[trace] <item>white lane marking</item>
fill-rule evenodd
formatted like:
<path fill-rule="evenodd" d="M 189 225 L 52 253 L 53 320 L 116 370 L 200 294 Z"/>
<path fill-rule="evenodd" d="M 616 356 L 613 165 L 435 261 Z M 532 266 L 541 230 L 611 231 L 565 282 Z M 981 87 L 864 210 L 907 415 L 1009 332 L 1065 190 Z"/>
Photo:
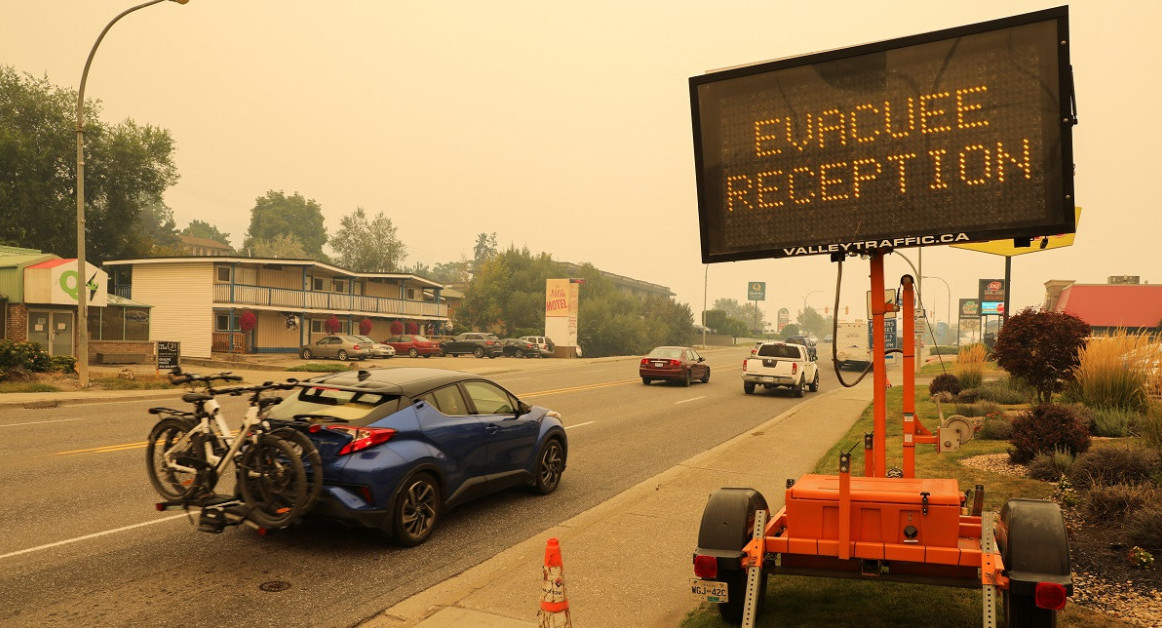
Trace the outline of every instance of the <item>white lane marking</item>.
<path fill-rule="evenodd" d="M 706 398 L 706 396 L 699 396 L 697 397 L 676 402 L 675 401 L 675 405 L 680 404 L 686 403 L 694 401 L 701 399 Z"/>
<path fill-rule="evenodd" d="M 595 423 L 595 421 L 590 421 L 582 423 L 565 426 L 566 431 L 567 430 L 572 428 L 577 427 L 583 426 Z"/>
<path fill-rule="evenodd" d="M 0 425 L 0 427 L 6 427 L 23 426 L 61 422 L 75 421 L 84 420 L 84 418 L 79 417 L 77 418 L 50 420 L 20 423 Z"/>
<path fill-rule="evenodd" d="M 39 546 L 16 551 L 0 555 L 0 560 L 28 553 L 99 537 L 121 532 L 142 527 L 174 520 L 180 518 L 188 518 L 188 514 L 184 513 L 162 519 L 145 522 L 122 527 L 55 542 Z"/>

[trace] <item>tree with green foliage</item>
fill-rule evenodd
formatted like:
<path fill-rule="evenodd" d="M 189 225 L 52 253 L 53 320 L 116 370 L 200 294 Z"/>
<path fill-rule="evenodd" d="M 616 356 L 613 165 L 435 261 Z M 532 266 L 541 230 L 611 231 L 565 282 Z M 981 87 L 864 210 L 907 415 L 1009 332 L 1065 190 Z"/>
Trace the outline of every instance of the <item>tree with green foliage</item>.
<path fill-rule="evenodd" d="M 695 336 L 692 312 L 688 304 L 679 304 L 670 298 L 650 294 L 642 305 L 642 314 L 647 324 L 647 344 L 652 346 L 671 345 L 685 346 L 693 344 Z"/>
<path fill-rule="evenodd" d="M 762 330 L 765 324 L 765 320 L 761 310 L 754 302 L 741 303 L 734 299 L 720 298 L 715 301 L 713 309 L 725 311 L 727 317 L 736 319 L 742 322 L 748 330 L 753 329 Z"/>
<path fill-rule="evenodd" d="M 780 336 L 784 339 L 789 338 L 793 336 L 802 335 L 802 331 L 798 324 L 794 323 L 789 323 L 791 324 L 786 325 L 780 333 Z"/>
<path fill-rule="evenodd" d="M 1051 402 L 1053 393 L 1062 391 L 1074 376 L 1074 369 L 1080 362 L 1078 351 L 1084 347 L 1091 330 L 1088 324 L 1078 317 L 1071 314 L 1027 307 L 1009 318 L 1000 330 L 992 350 L 994 358 L 999 366 L 1034 388 L 1041 403 Z"/>
<path fill-rule="evenodd" d="M 464 300 L 456 311 L 454 325 L 464 329 L 488 330 L 503 336 L 510 336 L 541 333 L 544 327 L 546 279 L 563 275 L 558 266 L 546 252 L 534 256 L 527 248 L 519 249 L 512 247 L 488 258 L 473 275 Z"/>
<path fill-rule="evenodd" d="M 181 231 L 182 235 L 193 237 L 203 238 L 215 241 L 228 246 L 232 246 L 229 239 L 229 234 L 219 230 L 218 227 L 202 220 L 195 219 L 190 222 L 186 228 Z"/>
<path fill-rule="evenodd" d="M 253 250 L 255 243 L 261 241 L 277 242 L 280 236 L 291 236 L 302 248 L 307 258 L 322 261 L 329 261 L 321 247 L 328 241 L 321 207 L 315 200 L 307 199 L 297 192 L 288 197 L 281 191 L 270 190 L 262 197 L 257 198 L 255 206 L 251 211 L 251 218 L 249 228 L 243 246 L 244 250 Z"/>
<path fill-rule="evenodd" d="M 380 211 L 370 222 L 361 206 L 341 219 L 339 230 L 329 240 L 330 247 L 337 253 L 336 263 L 345 268 L 359 272 L 395 272 L 402 269 L 402 262 L 406 255 L 406 246 L 397 236 L 396 229 L 391 220 Z"/>
<path fill-rule="evenodd" d="M 254 257 L 265 258 L 292 259 L 316 259 L 309 254 L 294 235 L 282 234 L 270 239 L 255 240 L 251 242 L 248 250 Z"/>
<path fill-rule="evenodd" d="M 807 334 L 813 334 L 817 337 L 823 337 L 831 333 L 833 326 L 832 317 L 822 315 L 812 307 L 809 306 L 801 311 L 797 317 L 798 329 Z"/>
<path fill-rule="evenodd" d="M 476 243 L 474 247 L 474 269 L 478 269 L 488 260 L 497 254 L 498 250 L 497 237 L 497 233 L 488 234 L 483 232 L 478 234 Z"/>
<path fill-rule="evenodd" d="M 717 332 L 724 327 L 727 317 L 727 315 L 725 311 L 718 309 L 713 309 L 704 311 L 705 322 L 704 325 L 710 329 L 714 330 Z"/>
<path fill-rule="evenodd" d="M 0 209 L 0 243 L 31 248 L 66 256 L 75 255 L 77 246 L 76 179 L 76 91 L 63 89 L 6 66 L 0 66 Z M 163 192 L 178 180 L 172 158 L 174 143 L 168 131 L 128 120 L 114 125 L 101 120 L 99 103 L 87 100 L 84 134 L 86 258 L 98 263 L 111 259 L 151 255 L 155 243 L 150 236 L 165 229 L 163 213 L 149 209 L 164 207 Z"/>

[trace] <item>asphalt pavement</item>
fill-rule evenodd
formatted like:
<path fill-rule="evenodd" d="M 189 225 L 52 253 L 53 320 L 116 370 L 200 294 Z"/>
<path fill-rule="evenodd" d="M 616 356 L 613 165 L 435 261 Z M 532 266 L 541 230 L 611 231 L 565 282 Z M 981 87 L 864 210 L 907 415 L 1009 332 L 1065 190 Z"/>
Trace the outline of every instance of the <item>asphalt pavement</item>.
<path fill-rule="evenodd" d="M 700 604 L 688 593 L 688 580 L 693 574 L 691 561 L 703 509 L 710 494 L 720 487 L 752 487 L 763 493 L 773 511 L 783 505 L 786 480 L 810 472 L 823 454 L 847 431 L 873 399 L 871 374 L 859 386 L 809 393 L 805 401 L 741 435 L 693 457 L 591 509 L 531 537 L 437 585 L 403 601 L 360 624 L 360 628 L 445 628 L 455 626 L 489 628 L 537 626 L 546 543 L 551 537 L 559 540 L 562 555 L 564 587 L 573 623 L 588 628 L 617 627 L 672 628 Z M 46 393 L 6 393 L 0 396 L 0 406 L 41 407 L 127 398 L 174 398 L 173 390 L 143 391 L 85 391 Z M 273 360 L 266 363 L 204 363 L 186 367 L 195 372 L 232 370 L 251 383 L 308 375 L 284 371 L 285 365 Z M 464 361 L 456 367 L 483 373 L 510 368 L 521 361 Z M 888 363 L 889 380 L 899 384 L 899 365 Z M 568 490 L 569 476 L 566 472 L 560 490 Z M 422 361 L 407 360 L 407 365 L 426 366 Z M 393 358 L 392 366 L 404 364 Z"/>

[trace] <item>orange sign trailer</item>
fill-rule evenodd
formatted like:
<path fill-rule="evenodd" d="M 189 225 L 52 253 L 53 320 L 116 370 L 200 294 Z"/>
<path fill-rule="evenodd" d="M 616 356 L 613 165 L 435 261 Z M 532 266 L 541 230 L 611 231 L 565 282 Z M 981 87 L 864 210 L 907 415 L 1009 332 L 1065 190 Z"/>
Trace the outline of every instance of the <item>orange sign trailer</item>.
<path fill-rule="evenodd" d="M 896 309 L 893 303 L 873 303 L 874 373 L 874 432 L 865 439 L 864 459 L 865 477 L 851 476 L 851 451 L 841 454 L 837 476 L 809 474 L 787 482 L 785 506 L 772 516 L 762 495 L 753 489 L 722 488 L 711 495 L 704 511 L 694 563 L 697 580 L 725 583 L 718 596 L 722 616 L 729 621 L 751 627 L 762 605 L 768 575 L 805 575 L 935 584 L 983 589 L 982 626 L 996 626 L 995 594 L 1002 591 L 1008 626 L 1052 627 L 1072 588 L 1067 538 L 1060 510 L 1052 501 L 1013 499 L 1005 504 L 997 521 L 994 513 L 983 513 L 983 487 L 977 485 L 971 505 L 955 480 L 915 478 L 915 444 L 939 444 L 937 438 L 916 418 L 914 404 L 915 356 L 912 276 L 903 276 L 901 296 L 903 329 L 903 465 L 897 477 L 889 477 L 886 465 L 886 383 L 884 315 Z M 883 250 L 871 254 L 872 294 L 884 294 Z"/>

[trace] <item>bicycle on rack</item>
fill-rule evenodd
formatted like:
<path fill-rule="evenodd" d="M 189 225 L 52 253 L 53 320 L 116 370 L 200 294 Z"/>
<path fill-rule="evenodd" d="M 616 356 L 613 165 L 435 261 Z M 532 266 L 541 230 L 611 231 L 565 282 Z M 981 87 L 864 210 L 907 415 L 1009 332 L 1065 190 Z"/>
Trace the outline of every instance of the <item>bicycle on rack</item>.
<path fill-rule="evenodd" d="M 213 383 L 242 381 L 241 377 L 224 372 L 207 375 L 184 373 L 178 367 L 169 376 L 171 383 L 192 385 L 203 389 L 184 393 L 182 400 L 193 405 L 193 412 L 161 407 L 150 408 L 149 412 L 161 417 L 151 430 L 147 444 L 147 466 L 151 483 L 165 500 L 157 505 L 159 510 L 194 507 L 201 510 L 199 530 L 220 533 L 225 526 L 248 522 L 263 528 L 280 528 L 288 526 L 312 508 L 322 489 L 322 463 L 318 452 L 309 438 L 291 427 L 275 427 L 264 418 L 268 409 L 282 400 L 278 397 L 263 395 L 269 391 L 293 389 L 299 383 L 292 379 L 282 383 L 266 382 L 261 385 L 214 388 Z M 237 434 L 231 432 L 216 395 L 249 395 L 249 406 Z M 235 465 L 235 489 L 232 495 L 217 494 L 214 490 L 229 464 Z"/>

